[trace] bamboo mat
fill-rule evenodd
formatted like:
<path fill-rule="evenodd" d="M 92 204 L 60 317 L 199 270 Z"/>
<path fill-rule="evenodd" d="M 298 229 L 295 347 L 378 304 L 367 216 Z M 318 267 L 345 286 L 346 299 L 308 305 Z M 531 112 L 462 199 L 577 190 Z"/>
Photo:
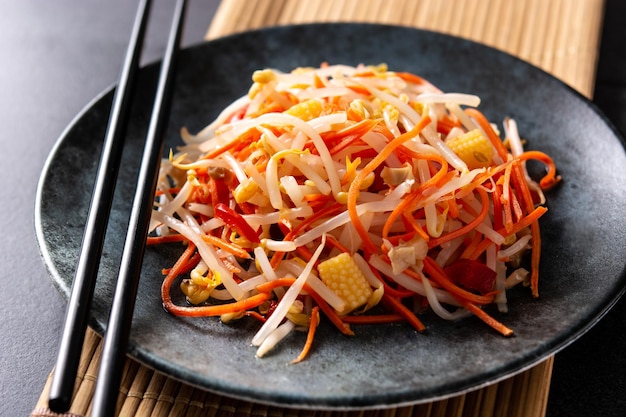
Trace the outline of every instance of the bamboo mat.
<path fill-rule="evenodd" d="M 528 61 L 561 79 L 588 97 L 592 96 L 594 83 L 604 5 L 605 0 L 367 0 L 223 0 L 205 37 L 209 39 L 246 30 L 268 26 L 295 23 L 330 22 L 364 22 L 393 24 L 431 30 L 471 39 L 502 50 Z"/>
<path fill-rule="evenodd" d="M 468 38 L 516 55 L 557 76 L 587 97 L 592 97 L 604 5 L 604 0 L 426 0 L 223 0 L 205 36 L 210 39 L 250 29 L 294 23 L 327 22 L 373 22 L 416 27 Z M 429 403 L 383 410 L 353 411 L 330 411 L 289 409 L 237 400 L 204 391 L 174 380 L 142 365 L 131 359 L 127 359 L 118 400 L 117 417 L 189 417 L 222 416 L 247 417 L 484 417 L 545 417 L 554 356 L 549 358 L 526 371 L 493 385 L 447 399 Z M 89 417 L 102 344 L 101 337 L 89 329 L 86 337 L 76 382 L 74 398 L 69 412 L 60 416 L 47 410 L 47 400 L 51 377 L 47 381 L 31 417 Z"/>

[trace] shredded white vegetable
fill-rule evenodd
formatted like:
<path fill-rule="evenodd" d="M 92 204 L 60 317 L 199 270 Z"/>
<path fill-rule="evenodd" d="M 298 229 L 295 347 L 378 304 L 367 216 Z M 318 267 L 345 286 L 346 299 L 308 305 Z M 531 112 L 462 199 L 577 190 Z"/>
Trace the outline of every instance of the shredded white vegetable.
<path fill-rule="evenodd" d="M 485 119 L 479 109 L 481 97 L 465 92 L 443 92 L 423 78 L 406 72 L 392 72 L 383 64 L 376 66 L 323 65 L 318 68 L 298 68 L 288 73 L 269 68 L 255 71 L 247 94 L 235 100 L 196 135 L 181 127 L 182 146 L 162 162 L 150 230 L 149 243 L 177 244 L 187 248 L 177 263 L 168 267 L 162 290 L 164 309 L 180 316 L 221 316 L 225 322 L 252 316 L 262 323 L 250 340 L 261 358 L 296 329 L 305 329 L 318 306 L 341 333 L 352 334 L 358 323 L 403 320 L 420 332 L 425 327 L 418 318 L 426 305 L 443 320 L 458 320 L 473 313 L 504 336 L 513 331 L 488 314 L 490 303 L 501 312 L 508 312 L 507 292 L 521 282 L 530 286 L 534 297 L 538 295 L 539 219 L 545 212 L 543 185 L 559 182 L 549 156 L 526 152 L 514 119 L 503 119 L 504 139 L 497 125 Z M 525 166 L 528 159 L 537 159 L 549 167 L 548 173 L 542 181 L 531 179 Z M 521 266 L 530 252 L 530 267 Z M 328 273 L 320 265 L 334 269 Z M 189 302 L 181 306 L 182 296 Z"/>

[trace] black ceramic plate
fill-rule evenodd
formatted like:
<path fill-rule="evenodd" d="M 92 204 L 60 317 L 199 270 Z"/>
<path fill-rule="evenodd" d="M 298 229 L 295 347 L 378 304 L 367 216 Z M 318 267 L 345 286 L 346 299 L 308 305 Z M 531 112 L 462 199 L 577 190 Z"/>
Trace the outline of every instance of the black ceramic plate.
<path fill-rule="evenodd" d="M 543 246 L 539 300 L 532 298 L 528 289 L 520 288 L 510 294 L 510 313 L 496 317 L 515 330 L 515 337 L 503 338 L 473 317 L 453 324 L 426 313 L 422 318 L 429 330 L 420 335 L 404 324 L 356 327 L 354 337 L 342 337 L 329 325 L 322 324 L 311 357 L 297 365 L 287 365 L 300 351 L 305 335 L 294 335 L 264 360 L 256 359 L 249 341 L 258 325 L 250 319 L 226 326 L 215 319 L 180 319 L 163 312 L 160 298 L 161 268 L 169 266 L 179 247 L 150 248 L 146 255 L 130 342 L 130 354 L 142 362 L 176 378 L 221 393 L 255 401 L 302 407 L 331 408 L 381 407 L 434 400 L 489 384 L 527 368 L 567 345 L 592 326 L 610 308 L 623 291 L 625 279 L 626 222 L 622 212 L 626 204 L 626 187 L 623 177 L 626 161 L 623 143 L 614 130 L 587 100 L 549 75 L 517 59 L 480 45 L 444 35 L 398 27 L 351 24 L 325 24 L 275 28 L 220 39 L 183 51 L 166 147 L 180 145 L 178 130 L 183 125 L 195 132 L 210 122 L 227 103 L 246 93 L 253 70 L 269 66 L 288 71 L 297 66 L 316 66 L 325 61 L 353 65 L 387 63 L 392 70 L 419 73 L 447 92 L 468 92 L 482 96 L 481 107 L 491 120 L 500 123 L 506 115 L 515 118 L 529 147 L 553 155 L 564 183 L 547 194 L 549 211 L 542 220 Z M 68 296 L 112 95 L 109 90 L 83 110 L 59 140 L 43 172 L 36 207 L 37 232 L 43 256 L 60 291 Z M 91 324 L 100 332 L 105 328 L 135 179 L 158 69 L 154 64 L 142 70 L 137 99 L 128 134 L 128 140 L 96 290 Z"/>

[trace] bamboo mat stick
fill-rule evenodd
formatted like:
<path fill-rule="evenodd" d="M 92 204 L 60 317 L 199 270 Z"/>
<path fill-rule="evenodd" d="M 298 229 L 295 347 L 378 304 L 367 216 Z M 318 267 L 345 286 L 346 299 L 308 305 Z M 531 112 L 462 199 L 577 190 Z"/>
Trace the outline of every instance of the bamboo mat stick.
<path fill-rule="evenodd" d="M 75 401 L 73 401 L 69 410 L 71 413 L 75 413 L 79 415 L 85 415 L 90 408 L 97 376 L 99 363 L 102 350 L 102 344 L 99 342 L 95 350 L 88 368 L 75 396 Z"/>
<path fill-rule="evenodd" d="M 208 415 L 209 414 L 205 414 L 205 401 L 208 395 L 207 393 L 196 389 L 194 389 L 191 394 L 189 405 L 186 416 L 197 417 Z"/>
<path fill-rule="evenodd" d="M 588 97 L 592 96 L 597 59 L 604 0 L 523 0 L 517 1 L 501 0 L 280 0 L 273 2 L 266 0 L 223 0 L 215 19 L 206 35 L 208 39 L 245 30 L 269 26 L 299 23 L 349 21 L 358 22 L 376 22 L 416 27 L 463 37 L 484 43 L 520 57 L 552 73 Z M 248 15 L 253 10 L 258 19 L 251 19 Z"/>

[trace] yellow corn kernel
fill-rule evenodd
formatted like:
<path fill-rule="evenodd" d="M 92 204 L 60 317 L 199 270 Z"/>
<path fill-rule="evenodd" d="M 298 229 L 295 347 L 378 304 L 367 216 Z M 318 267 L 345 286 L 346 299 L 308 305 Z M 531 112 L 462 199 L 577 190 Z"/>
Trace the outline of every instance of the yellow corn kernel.
<path fill-rule="evenodd" d="M 346 314 L 366 304 L 372 295 L 373 291 L 364 275 L 350 254 L 346 253 L 342 253 L 334 257 L 320 263 L 318 267 L 319 276 L 323 283 L 336 294 L 345 301 L 346 307 L 339 314 Z"/>
<path fill-rule="evenodd" d="M 308 121 L 318 117 L 321 115 L 323 109 L 322 104 L 319 100 L 315 99 L 310 99 L 294 105 L 285 111 L 285 113 L 295 116 L 305 121 Z"/>
<path fill-rule="evenodd" d="M 479 129 L 475 129 L 446 142 L 446 145 L 466 163 L 469 169 L 487 167 L 491 164 L 491 160 L 494 152 L 491 143 Z"/>

